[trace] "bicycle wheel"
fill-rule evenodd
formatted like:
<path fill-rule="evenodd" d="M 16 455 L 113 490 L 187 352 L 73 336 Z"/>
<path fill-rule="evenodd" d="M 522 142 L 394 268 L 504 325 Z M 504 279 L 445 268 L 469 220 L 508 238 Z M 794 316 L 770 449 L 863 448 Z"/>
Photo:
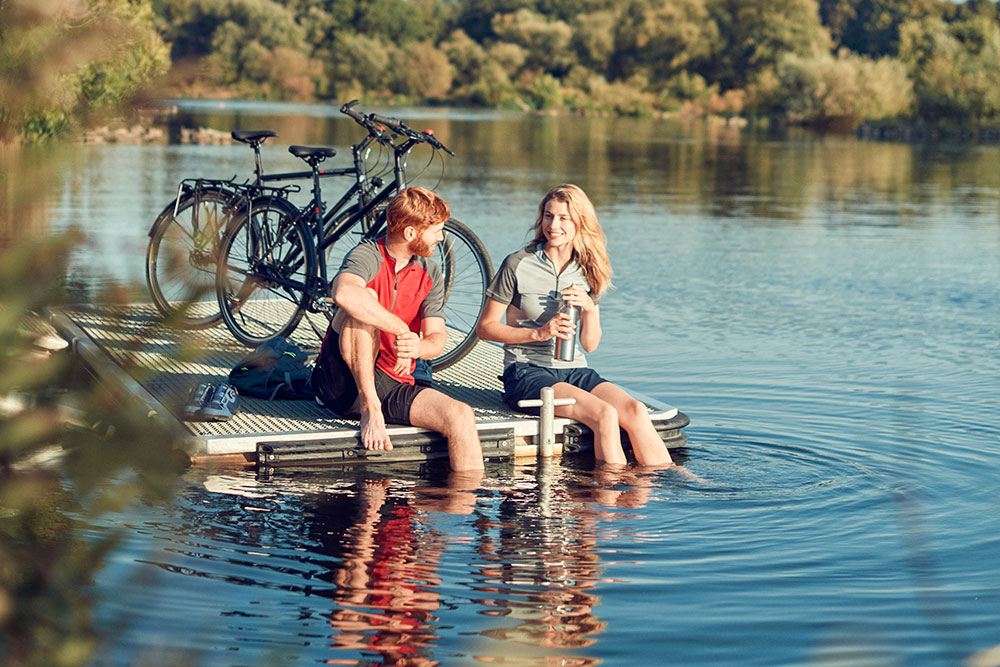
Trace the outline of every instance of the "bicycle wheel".
<path fill-rule="evenodd" d="M 231 229 L 222 243 L 216 277 L 216 294 L 223 321 L 237 340 L 251 348 L 279 336 L 288 336 L 296 327 L 301 319 L 315 282 L 316 262 L 313 242 L 307 226 L 297 221 L 298 211 L 288 200 L 274 197 L 263 197 L 251 201 L 248 214 L 245 209 L 236 215 Z"/>
<path fill-rule="evenodd" d="M 234 194 L 218 187 L 189 192 L 170 204 L 160 213 L 150 230 L 146 259 L 146 280 L 154 305 L 168 323 L 184 328 L 198 329 L 213 326 L 220 321 L 221 317 L 214 294 L 218 247 L 230 218 L 229 206 Z"/>
<path fill-rule="evenodd" d="M 448 336 L 448 341 L 442 354 L 431 361 L 432 370 L 440 370 L 452 365 L 468 353 L 477 341 L 475 328 L 486 297 L 486 288 L 493 275 L 491 261 L 483 244 L 468 227 L 452 218 L 445 223 L 445 239 L 436 246 L 434 258 L 441 266 L 445 285 L 446 299 L 444 310 Z"/>

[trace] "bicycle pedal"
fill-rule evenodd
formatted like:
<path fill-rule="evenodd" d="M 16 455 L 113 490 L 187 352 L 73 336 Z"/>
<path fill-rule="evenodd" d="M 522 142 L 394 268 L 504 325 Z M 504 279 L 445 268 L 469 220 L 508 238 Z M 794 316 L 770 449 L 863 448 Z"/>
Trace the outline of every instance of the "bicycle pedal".
<path fill-rule="evenodd" d="M 314 305 L 316 312 L 332 313 L 336 309 L 336 304 L 333 298 L 329 297 L 320 297 L 314 299 Z"/>

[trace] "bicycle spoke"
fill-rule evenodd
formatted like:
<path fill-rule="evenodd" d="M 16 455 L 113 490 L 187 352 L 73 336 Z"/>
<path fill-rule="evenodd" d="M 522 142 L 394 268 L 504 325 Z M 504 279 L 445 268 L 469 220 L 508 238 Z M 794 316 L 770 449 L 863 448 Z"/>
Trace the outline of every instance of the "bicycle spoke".
<path fill-rule="evenodd" d="M 434 258 L 441 266 L 446 289 L 445 319 L 448 330 L 448 339 L 443 353 L 431 362 L 434 369 L 439 370 L 454 363 L 468 352 L 476 342 L 475 329 L 485 297 L 485 289 L 493 274 L 488 255 L 479 240 L 467 227 L 454 220 L 449 220 L 445 226 L 445 240 L 438 244 Z"/>
<path fill-rule="evenodd" d="M 209 326 L 217 322 L 220 317 L 217 307 L 211 299 L 220 232 L 226 225 L 231 194 L 221 188 L 187 193 L 165 208 L 154 224 L 147 252 L 146 271 L 147 281 L 154 304 L 170 322 L 191 328 Z"/>
<path fill-rule="evenodd" d="M 273 337 L 288 335 L 300 320 L 315 269 L 311 259 L 311 243 L 304 229 L 294 223 L 296 211 L 287 200 L 270 198 L 249 208 L 253 213 L 239 221 L 231 230 L 220 258 L 217 279 L 217 291 L 224 321 L 236 338 L 245 344 L 255 346 Z"/>

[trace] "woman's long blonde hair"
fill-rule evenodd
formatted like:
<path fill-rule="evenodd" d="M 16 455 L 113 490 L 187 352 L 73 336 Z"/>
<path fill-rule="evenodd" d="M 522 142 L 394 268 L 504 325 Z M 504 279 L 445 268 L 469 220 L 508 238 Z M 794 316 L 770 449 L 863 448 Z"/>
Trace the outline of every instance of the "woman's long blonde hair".
<path fill-rule="evenodd" d="M 535 236 L 533 244 L 544 243 L 546 239 L 542 227 L 542 222 L 546 205 L 552 200 L 566 202 L 570 217 L 576 226 L 576 234 L 573 240 L 574 257 L 581 267 L 589 283 L 592 294 L 598 296 L 611 286 L 612 270 L 606 247 L 606 237 L 600 225 L 593 205 L 583 190 L 576 185 L 564 184 L 551 189 L 540 203 L 534 229 Z"/>

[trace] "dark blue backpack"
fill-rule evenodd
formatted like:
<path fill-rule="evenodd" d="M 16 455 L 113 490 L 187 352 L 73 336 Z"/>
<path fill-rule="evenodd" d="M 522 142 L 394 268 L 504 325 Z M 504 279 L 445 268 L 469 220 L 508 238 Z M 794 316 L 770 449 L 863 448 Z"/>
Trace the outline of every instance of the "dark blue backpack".
<path fill-rule="evenodd" d="M 315 395 L 311 385 L 312 366 L 309 362 L 308 354 L 296 345 L 279 336 L 260 345 L 238 363 L 229 374 L 229 383 L 236 387 L 240 395 L 270 400 L 281 399 L 300 399 L 311 400 Z"/>

